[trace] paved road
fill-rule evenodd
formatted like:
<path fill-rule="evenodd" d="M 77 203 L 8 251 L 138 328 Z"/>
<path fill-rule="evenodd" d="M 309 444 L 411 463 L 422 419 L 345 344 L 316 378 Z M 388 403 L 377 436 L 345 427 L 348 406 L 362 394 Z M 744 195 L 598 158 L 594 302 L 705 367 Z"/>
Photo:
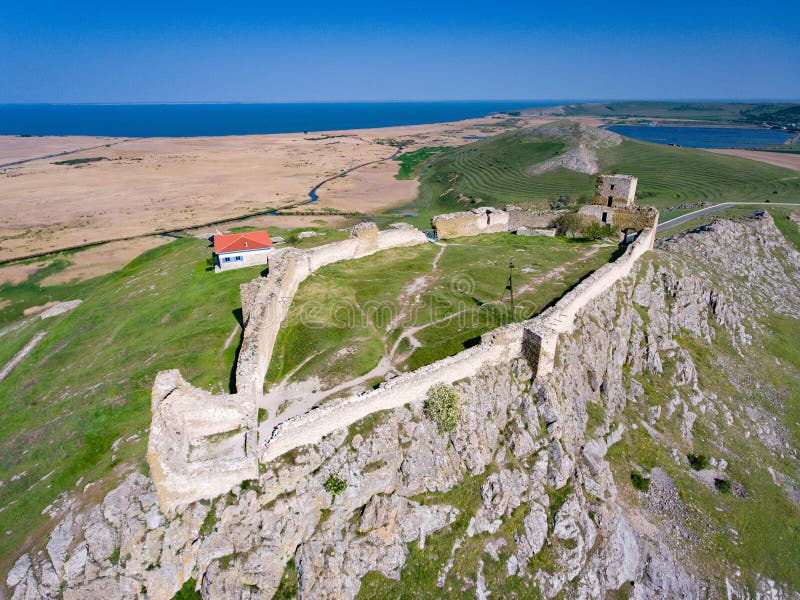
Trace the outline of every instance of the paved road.
<path fill-rule="evenodd" d="M 739 206 L 785 206 L 800 207 L 800 203 L 746 202 L 727 202 L 705 207 L 659 224 L 657 230 L 659 231 L 682 224 L 697 217 L 728 208 Z"/>

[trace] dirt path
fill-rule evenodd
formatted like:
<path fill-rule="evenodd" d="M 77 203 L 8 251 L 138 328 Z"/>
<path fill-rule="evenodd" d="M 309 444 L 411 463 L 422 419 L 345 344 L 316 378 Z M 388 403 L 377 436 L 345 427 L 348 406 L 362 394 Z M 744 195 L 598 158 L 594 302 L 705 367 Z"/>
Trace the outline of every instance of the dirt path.
<path fill-rule="evenodd" d="M 46 334 L 46 332 L 39 332 L 7 363 L 0 371 L 0 382 L 7 378 L 11 373 L 30 353 L 38 344 Z"/>

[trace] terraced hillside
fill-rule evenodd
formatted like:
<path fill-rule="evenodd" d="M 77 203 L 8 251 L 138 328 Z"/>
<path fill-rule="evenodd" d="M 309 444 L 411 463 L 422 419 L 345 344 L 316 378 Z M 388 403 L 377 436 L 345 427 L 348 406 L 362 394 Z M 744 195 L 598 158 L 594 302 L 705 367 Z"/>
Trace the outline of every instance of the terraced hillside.
<path fill-rule="evenodd" d="M 796 201 L 800 196 L 800 175 L 787 169 L 744 159 L 713 154 L 702 150 L 657 145 L 623 138 L 621 143 L 608 147 L 593 147 L 582 139 L 570 139 L 569 121 L 563 121 L 565 137 L 541 137 L 534 128 L 503 134 L 460 147 L 433 157 L 420 171 L 420 192 L 413 206 L 420 226 L 434 214 L 467 208 L 481 204 L 499 206 L 509 203 L 538 207 L 573 205 L 587 202 L 593 191 L 594 176 L 561 167 L 537 175 L 529 173 L 532 168 L 581 145 L 596 155 L 598 169 L 603 172 L 618 172 L 634 174 L 639 177 L 638 200 L 664 208 L 698 201 Z"/>

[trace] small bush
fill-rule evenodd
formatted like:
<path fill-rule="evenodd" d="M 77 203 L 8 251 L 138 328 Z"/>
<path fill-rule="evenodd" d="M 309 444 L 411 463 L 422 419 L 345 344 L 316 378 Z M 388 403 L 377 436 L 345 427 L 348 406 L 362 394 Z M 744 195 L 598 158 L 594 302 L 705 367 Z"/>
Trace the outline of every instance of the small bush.
<path fill-rule="evenodd" d="M 195 589 L 196 581 L 194 578 L 189 578 L 173 597 L 172 600 L 203 600 L 200 592 Z"/>
<path fill-rule="evenodd" d="M 337 495 L 345 491 L 348 486 L 348 482 L 340 477 L 338 474 L 339 473 L 330 475 L 323 487 L 335 497 Z"/>
<path fill-rule="evenodd" d="M 708 467 L 708 458 L 704 455 L 687 454 L 687 458 L 693 470 L 698 471 L 702 470 Z"/>
<path fill-rule="evenodd" d="M 576 213 L 566 213 L 561 215 L 556 219 L 555 223 L 558 233 L 564 235 L 573 235 L 582 230 L 585 224 L 583 219 Z"/>
<path fill-rule="evenodd" d="M 719 478 L 715 478 L 714 481 L 715 488 L 722 493 L 729 493 L 731 490 L 731 484 L 729 480 Z"/>
<path fill-rule="evenodd" d="M 604 407 L 602 404 L 593 402 L 587 402 L 586 406 L 588 418 L 586 429 L 588 433 L 592 432 L 598 427 L 604 423 L 606 416 L 606 412 Z"/>
<path fill-rule="evenodd" d="M 611 225 L 594 222 L 588 225 L 583 231 L 583 236 L 591 240 L 597 240 L 605 238 L 612 237 L 615 233 L 614 229 Z"/>
<path fill-rule="evenodd" d="M 649 491 L 650 479 L 643 476 L 635 472 L 631 472 L 630 477 L 634 488 L 645 493 Z"/>
<path fill-rule="evenodd" d="M 443 434 L 452 430 L 456 427 L 458 416 L 458 397 L 453 387 L 445 384 L 437 384 L 430 388 L 428 392 L 424 403 L 423 410 L 424 414 L 437 425 L 439 432 Z"/>
<path fill-rule="evenodd" d="M 268 412 L 266 409 L 262 408 L 258 408 L 258 422 L 259 424 L 266 420 L 268 417 Z"/>

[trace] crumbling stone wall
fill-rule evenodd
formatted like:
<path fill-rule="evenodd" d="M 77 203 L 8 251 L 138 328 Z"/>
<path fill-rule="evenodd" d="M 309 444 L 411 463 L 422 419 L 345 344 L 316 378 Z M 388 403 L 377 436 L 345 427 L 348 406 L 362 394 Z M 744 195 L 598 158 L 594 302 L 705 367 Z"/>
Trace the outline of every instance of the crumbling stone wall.
<path fill-rule="evenodd" d="M 613 207 L 607 207 L 596 204 L 584 205 L 579 209 L 578 214 L 599 222 L 606 223 L 615 227 L 621 231 L 632 229 L 636 231 L 640 231 L 646 228 L 656 228 L 658 221 L 658 210 L 651 206 Z"/>
<path fill-rule="evenodd" d="M 241 481 L 258 478 L 257 437 L 257 405 L 253 402 L 242 402 L 242 397 L 235 395 L 216 395 L 188 384 L 177 370 L 159 372 L 154 383 L 151 402 L 152 414 L 147 459 L 162 511 L 168 512 L 179 505 L 203 498 L 210 498 L 226 492 Z"/>
<path fill-rule="evenodd" d="M 508 231 L 516 231 L 522 228 L 537 229 L 544 229 L 555 228 L 557 220 L 559 216 L 570 211 L 564 210 L 527 210 L 517 206 L 509 205 L 504 208 L 509 217 Z"/>
<path fill-rule="evenodd" d="M 508 232 L 509 228 L 509 214 L 504 211 L 490 207 L 480 207 L 467 212 L 451 213 L 437 216 L 432 219 L 432 224 L 438 239 L 451 239 L 451 238 L 472 236 L 484 233 Z"/>

